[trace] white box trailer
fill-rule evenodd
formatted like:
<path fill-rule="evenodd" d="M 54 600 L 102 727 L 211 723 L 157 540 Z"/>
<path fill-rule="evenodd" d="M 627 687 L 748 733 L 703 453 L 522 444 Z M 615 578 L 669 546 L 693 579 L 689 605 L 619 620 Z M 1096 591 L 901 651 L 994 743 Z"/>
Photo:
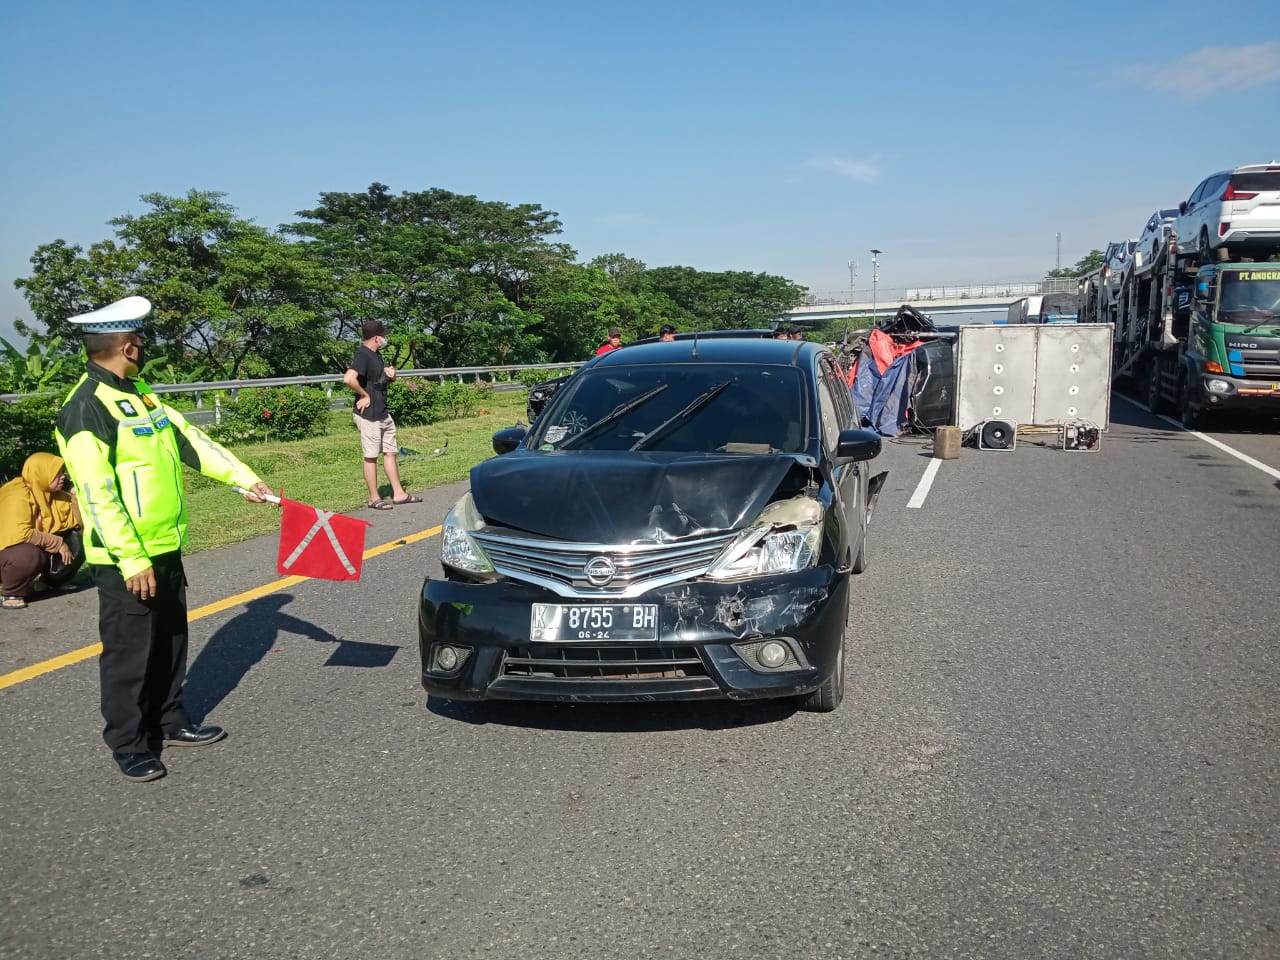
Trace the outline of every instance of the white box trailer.
<path fill-rule="evenodd" d="M 1113 330 L 1112 324 L 1074 324 L 1048 325 L 1035 323 L 1026 325 L 966 325 L 959 328 L 956 357 L 957 425 L 965 430 L 991 419 L 1007 420 L 1019 425 L 1054 425 L 1085 421 L 1105 430 L 1109 424 Z"/>

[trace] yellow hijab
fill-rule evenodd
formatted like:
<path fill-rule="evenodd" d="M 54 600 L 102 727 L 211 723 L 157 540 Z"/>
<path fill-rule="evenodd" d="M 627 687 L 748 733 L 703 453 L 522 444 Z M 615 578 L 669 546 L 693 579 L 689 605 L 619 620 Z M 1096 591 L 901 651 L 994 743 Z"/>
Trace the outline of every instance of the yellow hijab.
<path fill-rule="evenodd" d="M 39 452 L 30 456 L 24 464 L 21 476 L 0 487 L 0 549 L 26 542 L 33 531 L 53 533 L 82 526 L 72 495 L 65 490 L 54 493 L 48 487 L 65 465 L 62 458 L 50 453 Z"/>

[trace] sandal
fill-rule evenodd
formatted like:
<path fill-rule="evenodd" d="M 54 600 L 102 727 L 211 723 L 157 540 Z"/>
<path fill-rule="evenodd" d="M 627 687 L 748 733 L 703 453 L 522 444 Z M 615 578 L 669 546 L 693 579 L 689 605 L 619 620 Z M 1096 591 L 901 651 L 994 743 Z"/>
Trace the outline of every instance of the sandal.
<path fill-rule="evenodd" d="M 0 608 L 7 610 L 17 610 L 24 609 L 29 605 L 24 598 L 16 596 L 4 596 L 2 602 L 0 602 Z"/>
<path fill-rule="evenodd" d="M 392 503 L 384 499 L 380 498 L 367 504 L 367 508 L 378 510 L 389 510 L 393 509 Z"/>
<path fill-rule="evenodd" d="M 422 503 L 424 499 L 420 496 L 415 494 L 408 494 L 404 500 L 393 500 L 392 503 L 396 505 L 401 505 L 415 503 Z"/>

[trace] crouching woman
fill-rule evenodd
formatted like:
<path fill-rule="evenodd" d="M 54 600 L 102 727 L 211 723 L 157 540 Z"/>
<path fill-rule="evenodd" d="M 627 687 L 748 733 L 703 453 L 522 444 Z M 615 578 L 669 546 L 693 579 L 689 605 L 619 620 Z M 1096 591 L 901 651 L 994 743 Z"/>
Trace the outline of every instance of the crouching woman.
<path fill-rule="evenodd" d="M 71 579 L 84 561 L 81 519 L 62 457 L 42 452 L 31 455 L 25 462 L 20 477 L 0 486 L 0 589 L 3 595 L 3 610 L 25 609 L 32 584 L 38 576 L 48 588 L 56 590 Z"/>

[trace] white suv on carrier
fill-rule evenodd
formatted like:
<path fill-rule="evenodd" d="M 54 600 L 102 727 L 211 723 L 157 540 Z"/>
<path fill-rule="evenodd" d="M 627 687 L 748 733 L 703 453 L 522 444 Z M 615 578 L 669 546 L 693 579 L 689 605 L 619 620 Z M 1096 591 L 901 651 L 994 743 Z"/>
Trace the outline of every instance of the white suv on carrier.
<path fill-rule="evenodd" d="M 1174 225 L 1178 251 L 1181 256 L 1195 255 L 1200 263 L 1207 263 L 1216 258 L 1226 260 L 1231 254 L 1257 256 L 1280 252 L 1280 163 L 1243 166 L 1211 175 L 1198 185 L 1187 200 L 1179 205 L 1179 216 Z"/>

